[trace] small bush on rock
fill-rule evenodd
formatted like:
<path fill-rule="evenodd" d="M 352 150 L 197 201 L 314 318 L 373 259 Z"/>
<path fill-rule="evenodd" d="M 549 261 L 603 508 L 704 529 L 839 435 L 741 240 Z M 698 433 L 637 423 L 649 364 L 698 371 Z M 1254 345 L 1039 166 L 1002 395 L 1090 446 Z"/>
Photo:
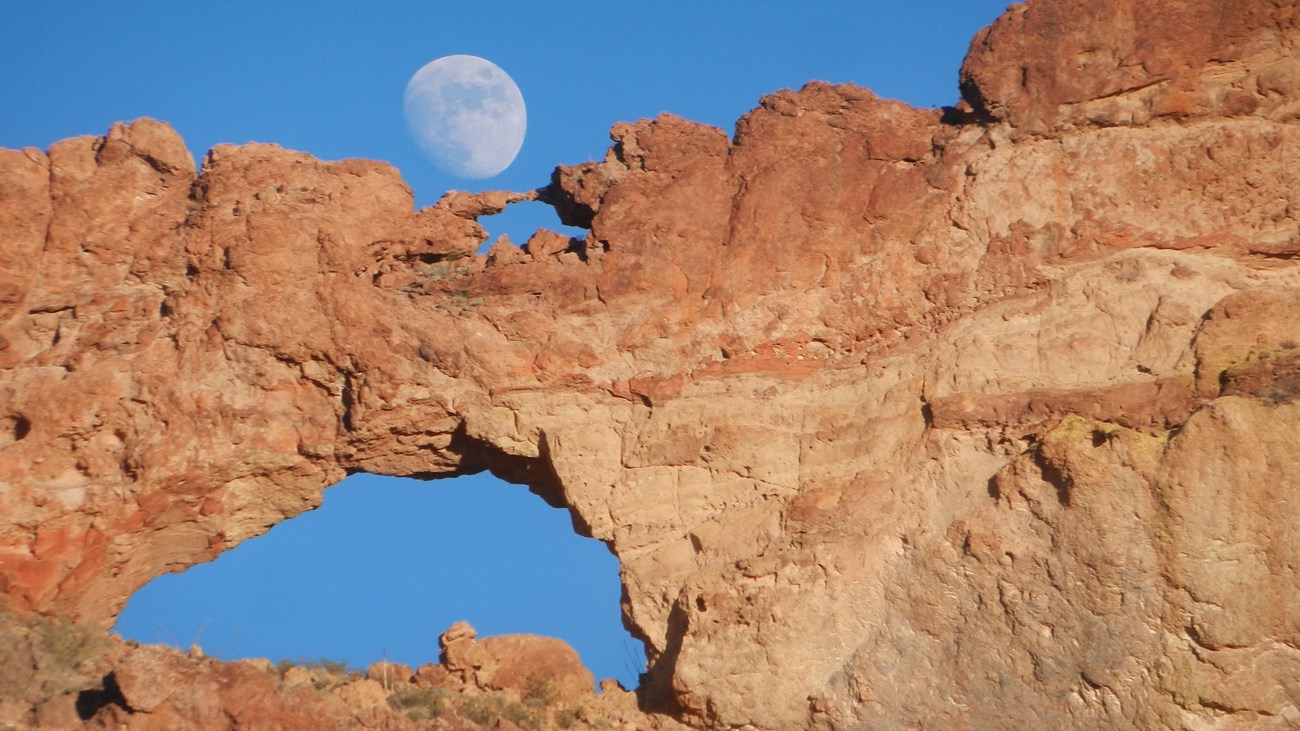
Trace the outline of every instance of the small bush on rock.
<path fill-rule="evenodd" d="M 396 710 L 402 711 L 413 720 L 426 720 L 439 717 L 446 708 L 447 692 L 440 689 L 430 688 L 404 688 L 394 691 L 389 697 L 389 705 Z"/>

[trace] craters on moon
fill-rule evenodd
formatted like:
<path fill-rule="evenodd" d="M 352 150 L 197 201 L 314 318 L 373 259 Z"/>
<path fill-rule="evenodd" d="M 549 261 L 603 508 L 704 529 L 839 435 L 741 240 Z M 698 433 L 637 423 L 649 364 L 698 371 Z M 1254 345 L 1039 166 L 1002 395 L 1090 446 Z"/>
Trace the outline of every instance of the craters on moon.
<path fill-rule="evenodd" d="M 479 179 L 492 177 L 504 171 L 515 159 L 524 141 L 527 120 L 523 96 L 513 80 L 504 70 L 487 60 L 472 55 L 452 55 L 436 59 L 419 69 L 408 81 L 404 94 L 404 116 L 412 137 L 427 157 L 443 171 L 460 178 Z"/>

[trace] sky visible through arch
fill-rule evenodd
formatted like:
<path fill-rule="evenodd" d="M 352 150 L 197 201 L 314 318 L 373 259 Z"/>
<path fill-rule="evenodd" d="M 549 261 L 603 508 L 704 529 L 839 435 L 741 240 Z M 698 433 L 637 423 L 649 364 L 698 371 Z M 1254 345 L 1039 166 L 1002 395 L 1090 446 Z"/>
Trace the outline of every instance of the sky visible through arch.
<path fill-rule="evenodd" d="M 194 643 L 216 657 L 318 658 L 343 660 L 360 667 L 383 657 L 414 666 L 438 660 L 438 635 L 458 620 L 468 620 L 484 636 L 522 632 L 566 638 L 598 675 L 634 685 L 644 664 L 641 645 L 626 635 L 619 619 L 618 560 L 600 542 L 574 534 L 567 511 L 553 509 L 522 486 L 508 484 L 483 473 L 432 482 L 357 474 L 326 490 L 323 507 L 277 525 L 269 533 L 181 574 L 161 576 L 135 594 L 115 629 L 126 637 L 187 647 Z"/>
<path fill-rule="evenodd" d="M 45 147 L 64 137 L 103 133 L 113 122 L 148 116 L 171 123 L 197 158 L 218 142 L 273 142 L 326 159 L 371 158 L 395 164 L 413 188 L 417 206 L 431 205 L 447 189 L 526 191 L 547 184 L 553 166 L 603 158 L 612 123 L 669 113 L 728 129 L 766 93 L 815 79 L 863 84 L 882 96 L 922 106 L 946 106 L 958 100 L 957 71 L 973 34 L 999 15 L 1007 0 L 867 0 L 795 4 L 762 0 L 543 3 L 502 0 L 497 2 L 273 3 L 239 0 L 219 3 L 0 3 L 0 147 Z M 562 637 L 577 647 L 595 674 L 635 682 L 627 657 L 632 641 L 619 627 L 617 564 L 599 543 L 573 537 L 567 517 L 515 485 L 484 484 L 480 475 L 451 484 L 415 485 L 366 479 L 327 491 L 325 506 L 190 572 L 196 577 L 241 567 L 252 590 L 235 631 L 220 634 L 215 600 L 192 586 L 162 597 L 162 587 L 186 577 L 163 577 L 131 602 L 128 619 L 155 590 L 157 603 L 128 633 L 147 641 L 193 642 L 198 626 L 204 648 L 231 656 L 336 657 L 366 663 L 386 649 L 392 659 L 433 660 L 442 616 L 471 619 L 472 594 L 492 609 L 476 622 L 483 633 L 534 632 Z M 493 179 L 463 182 L 433 168 L 406 133 L 401 96 L 409 76 L 430 60 L 450 54 L 477 54 L 499 65 L 517 81 L 527 103 L 529 127 L 515 164 Z M 495 547 L 470 550 L 483 535 L 498 538 L 505 566 L 539 558 L 561 569 L 565 590 L 529 599 L 496 598 L 496 590 L 525 587 L 526 580 L 487 580 Z M 533 202 L 481 221 L 489 231 L 521 242 L 538 226 L 560 228 L 550 208 Z M 351 622 L 392 628 L 391 640 L 373 640 L 326 619 L 333 608 L 347 608 Z M 299 607 L 292 631 L 271 622 L 270 600 Z M 370 590 L 331 595 L 346 574 L 374 584 Z M 440 586 L 435 594 L 391 598 L 381 588 Z M 466 585 L 432 577 L 451 566 L 480 580 Z M 316 581 L 265 581 L 299 559 L 293 578 Z M 434 534 L 461 548 L 435 548 L 424 542 Z M 350 632 L 369 649 L 339 649 Z M 554 606 L 560 619 L 540 621 L 540 610 Z M 539 541 L 527 548 L 509 542 L 522 537 Z M 368 527 L 362 516 L 372 516 L 387 529 Z M 420 630 L 414 637 L 400 631 L 413 622 Z M 374 605 L 363 604 L 367 595 L 386 597 Z"/>

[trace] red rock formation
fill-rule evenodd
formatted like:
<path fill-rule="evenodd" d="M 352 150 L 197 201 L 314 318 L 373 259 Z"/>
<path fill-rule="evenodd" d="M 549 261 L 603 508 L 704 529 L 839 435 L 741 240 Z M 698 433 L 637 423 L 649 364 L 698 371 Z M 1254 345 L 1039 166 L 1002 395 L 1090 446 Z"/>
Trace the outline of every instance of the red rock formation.
<path fill-rule="evenodd" d="M 300 665 L 253 660 L 230 663 L 207 659 L 197 647 L 185 653 L 172 648 L 125 643 L 96 631 L 32 615 L 22 618 L 0 610 L 0 715 L 24 728 L 165 729 L 169 731 L 216 731 L 233 728 L 276 729 L 357 729 L 471 731 L 485 728 L 682 729 L 667 719 L 649 717 L 637 710 L 633 693 L 606 685 L 600 697 L 593 693 L 591 676 L 577 661 L 577 654 L 557 640 L 525 636 L 461 640 L 459 660 L 472 655 L 477 674 L 460 675 L 447 665 L 423 665 L 418 674 L 398 664 L 376 663 L 364 674 L 335 662 Z"/>
<path fill-rule="evenodd" d="M 462 682 L 493 690 L 511 689 L 522 692 L 538 689 L 557 700 L 577 702 L 593 693 L 594 677 L 582 664 L 576 652 L 561 640 L 527 635 L 505 635 L 478 640 L 476 632 L 465 622 L 458 622 L 440 637 L 442 665 Z"/>
<path fill-rule="evenodd" d="M 1289 0 L 1099 1 L 1030 0 L 977 36 L 962 72 L 965 102 L 950 111 L 917 110 L 857 88 L 816 84 L 771 95 L 738 123 L 735 136 L 669 116 L 616 127 L 605 161 L 560 169 L 540 197 L 590 233 L 580 247 L 543 234 L 523 254 L 497 244 L 489 257 L 472 254 L 485 237 L 473 218 L 508 204 L 512 194 L 457 195 L 418 213 L 395 170 L 375 162 L 325 163 L 271 146 L 217 147 L 197 175 L 182 142 L 165 125 L 145 120 L 39 151 L 0 152 L 0 338 L 0 582 L 17 606 L 107 626 L 133 590 L 154 576 L 204 560 L 319 502 L 322 489 L 352 470 L 429 477 L 488 468 L 571 510 L 577 527 L 607 542 L 622 560 L 627 619 L 651 651 L 641 704 L 703 728 L 1249 728 L 1297 723 L 1300 710 L 1285 690 L 1300 681 L 1296 459 L 1300 270 L 1297 5 Z"/>

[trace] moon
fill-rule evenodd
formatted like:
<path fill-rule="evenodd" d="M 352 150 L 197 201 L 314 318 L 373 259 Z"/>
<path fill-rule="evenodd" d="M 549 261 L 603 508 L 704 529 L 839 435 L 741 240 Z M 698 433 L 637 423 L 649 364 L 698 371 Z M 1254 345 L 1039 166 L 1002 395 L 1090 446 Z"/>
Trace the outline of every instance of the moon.
<path fill-rule="evenodd" d="M 482 58 L 470 55 L 451 55 L 439 58 L 420 68 L 408 81 L 404 94 L 404 116 L 411 135 L 419 148 L 437 167 L 454 176 L 470 179 L 490 178 L 502 172 L 512 163 L 522 146 L 526 130 L 526 111 L 523 96 L 513 79 L 498 66 Z"/>

